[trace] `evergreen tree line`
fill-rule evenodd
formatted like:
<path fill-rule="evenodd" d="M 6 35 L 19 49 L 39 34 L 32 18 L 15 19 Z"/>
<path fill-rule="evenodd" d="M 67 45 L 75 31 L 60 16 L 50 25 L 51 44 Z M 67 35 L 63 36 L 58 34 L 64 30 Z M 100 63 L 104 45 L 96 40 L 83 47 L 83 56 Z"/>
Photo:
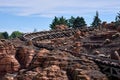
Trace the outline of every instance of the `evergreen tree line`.
<path fill-rule="evenodd" d="M 83 27 L 87 26 L 87 25 L 84 18 L 82 17 L 78 17 L 80 16 L 74 17 L 72 15 L 70 19 L 63 18 L 65 17 L 61 16 L 63 17 L 56 17 L 55 15 L 55 17 L 50 25 L 50 26 L 51 29 L 55 29 L 56 25 L 64 25 L 69 27 L 70 28 L 74 28 Z M 99 26 L 102 22 L 100 18 L 99 19 L 99 14 L 97 10 L 96 13 L 96 14 L 93 19 L 93 22 L 91 23 L 91 27 L 95 27 L 95 28 L 99 27 Z M 116 27 L 119 25 L 120 25 L 120 12 L 118 13 L 117 13 L 115 21 Z"/>
<path fill-rule="evenodd" d="M 10 35 L 6 32 L 0 32 L 0 39 L 9 39 L 19 37 L 24 33 L 17 31 L 15 31 L 10 34 L 12 35 Z"/>
<path fill-rule="evenodd" d="M 51 30 L 52 29 L 55 29 L 56 25 L 63 25 L 67 26 L 71 28 L 83 27 L 86 26 L 86 23 L 83 17 L 81 17 L 77 16 L 76 18 L 72 16 L 71 17 L 70 19 L 67 19 L 62 16 L 63 17 L 56 17 L 55 15 L 55 17 L 50 25 Z"/>
<path fill-rule="evenodd" d="M 55 17 L 50 25 L 51 30 L 52 29 L 55 29 L 56 25 L 64 25 L 69 27 L 70 28 L 74 28 L 83 27 L 87 26 L 87 25 L 84 18 L 82 17 L 78 17 L 80 16 L 74 17 L 72 15 L 70 19 L 63 18 L 65 17 L 61 16 L 63 17 L 56 17 L 55 15 Z M 13 34 L 9 35 L 7 32 L 0 32 L 0 39 L 9 39 L 19 37 L 22 35 L 23 35 L 23 33 L 18 31 L 15 31 L 11 33 Z M 101 23 L 102 22 L 100 18 L 99 19 L 99 14 L 96 10 L 96 15 L 94 16 L 93 21 L 91 24 L 91 27 L 97 27 L 95 28 L 99 27 L 99 26 Z M 120 10 L 119 13 L 118 12 L 115 19 L 115 23 L 116 27 L 120 26 Z M 38 31 L 36 30 L 38 29 L 34 29 L 34 32 Z"/>

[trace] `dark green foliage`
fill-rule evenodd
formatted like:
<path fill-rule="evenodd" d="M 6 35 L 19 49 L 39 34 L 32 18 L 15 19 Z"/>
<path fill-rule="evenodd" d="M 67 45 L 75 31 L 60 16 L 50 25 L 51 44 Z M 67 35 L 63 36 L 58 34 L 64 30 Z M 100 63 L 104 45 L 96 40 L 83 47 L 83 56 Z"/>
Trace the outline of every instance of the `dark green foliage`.
<path fill-rule="evenodd" d="M 9 37 L 8 33 L 7 32 L 3 32 L 2 34 L 4 37 L 4 39 L 8 39 Z"/>
<path fill-rule="evenodd" d="M 67 26 L 68 24 L 67 20 L 66 20 L 63 16 L 59 18 L 59 21 L 58 25 L 61 25 L 62 24 Z"/>
<path fill-rule="evenodd" d="M 4 37 L 2 33 L 0 33 L 0 39 L 4 39 Z"/>
<path fill-rule="evenodd" d="M 75 19 L 73 22 L 73 28 L 83 27 L 86 26 L 86 23 L 83 17 L 79 17 L 79 16 L 76 18 Z"/>
<path fill-rule="evenodd" d="M 18 31 L 16 31 L 12 32 L 13 33 L 9 36 L 10 35 L 6 32 L 0 32 L 0 39 L 6 39 L 19 37 L 24 33 L 22 33 Z"/>
<path fill-rule="evenodd" d="M 1 32 L 0 35 L 0 39 L 8 39 L 9 37 L 8 33 L 6 32 Z"/>
<path fill-rule="evenodd" d="M 96 16 L 95 16 L 93 21 L 91 25 L 93 26 L 91 27 L 98 27 L 101 22 L 101 20 L 100 20 L 98 12 L 96 10 Z"/>
<path fill-rule="evenodd" d="M 51 30 L 52 29 L 55 29 L 55 26 L 58 25 L 66 25 L 67 27 L 68 23 L 67 21 L 63 16 L 59 18 L 55 16 L 55 17 L 50 25 Z"/>
<path fill-rule="evenodd" d="M 52 22 L 52 24 L 50 24 L 50 28 L 53 29 L 55 29 L 55 27 L 58 23 L 58 19 L 55 15 L 55 17 Z"/>
<path fill-rule="evenodd" d="M 75 20 L 75 17 L 71 16 L 70 20 L 69 18 L 68 21 L 68 26 L 72 28 L 74 24 L 73 24 Z"/>
<path fill-rule="evenodd" d="M 12 34 L 10 36 L 10 38 L 14 38 L 19 37 L 24 33 L 22 33 L 18 31 L 16 31 L 12 32 Z"/>
<path fill-rule="evenodd" d="M 117 28 L 120 24 L 120 10 L 119 13 L 118 12 L 115 20 L 115 25 Z"/>
<path fill-rule="evenodd" d="M 83 17 L 79 17 L 79 16 L 76 18 L 72 16 L 71 17 L 71 18 L 67 20 L 67 18 L 66 20 L 63 16 L 59 18 L 57 17 L 55 17 L 52 22 L 52 24 L 50 24 L 50 28 L 53 29 L 55 29 L 55 26 L 58 25 L 63 25 L 73 28 L 82 27 L 86 26 L 86 23 Z"/>

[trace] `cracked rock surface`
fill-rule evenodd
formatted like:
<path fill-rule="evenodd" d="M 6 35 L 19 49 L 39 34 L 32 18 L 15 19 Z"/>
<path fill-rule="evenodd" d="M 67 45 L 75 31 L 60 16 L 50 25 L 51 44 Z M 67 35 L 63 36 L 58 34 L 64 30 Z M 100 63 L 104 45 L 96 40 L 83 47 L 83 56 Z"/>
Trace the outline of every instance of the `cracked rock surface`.
<path fill-rule="evenodd" d="M 68 37 L 49 39 L 39 41 L 38 44 L 50 47 L 53 47 L 54 49 L 45 48 L 41 47 L 37 47 L 32 44 L 32 42 L 28 42 L 21 40 L 18 38 L 11 40 L 1 40 L 0 43 L 0 80 L 108 80 L 108 77 L 100 71 L 100 69 L 96 63 L 92 60 L 85 56 L 79 54 L 88 54 L 98 56 L 108 57 L 116 60 L 120 60 L 120 33 L 116 31 L 101 31 L 98 30 L 94 31 L 88 31 L 83 33 L 78 31 L 75 35 Z"/>

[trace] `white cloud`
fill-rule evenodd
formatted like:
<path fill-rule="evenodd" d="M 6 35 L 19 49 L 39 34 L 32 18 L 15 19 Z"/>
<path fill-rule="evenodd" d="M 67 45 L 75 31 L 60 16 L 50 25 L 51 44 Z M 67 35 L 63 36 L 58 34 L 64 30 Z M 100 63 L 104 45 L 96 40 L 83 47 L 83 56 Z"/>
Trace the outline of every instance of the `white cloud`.
<path fill-rule="evenodd" d="M 49 17 L 63 15 L 79 15 L 77 14 L 81 15 L 90 14 L 88 13 L 95 12 L 97 10 L 103 12 L 109 13 L 113 13 L 115 11 L 119 12 L 118 11 L 120 8 L 120 1 L 118 0 L 111 0 L 107 1 L 103 0 L 30 0 L 32 1 L 28 0 L 0 0 L 0 12 L 9 13 L 9 14 L 13 14 L 21 16 L 28 16 L 33 15 L 45 17 Z"/>

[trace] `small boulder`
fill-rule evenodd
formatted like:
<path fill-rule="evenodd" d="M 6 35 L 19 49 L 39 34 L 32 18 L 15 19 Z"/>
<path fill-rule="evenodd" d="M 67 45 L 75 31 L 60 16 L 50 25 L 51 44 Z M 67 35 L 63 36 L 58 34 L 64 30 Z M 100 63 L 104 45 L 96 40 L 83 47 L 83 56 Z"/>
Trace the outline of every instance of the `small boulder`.
<path fill-rule="evenodd" d="M 104 44 L 108 44 L 112 42 L 111 41 L 110 39 L 105 39 Z"/>
<path fill-rule="evenodd" d="M 120 57 L 118 52 L 116 51 L 113 53 L 111 53 L 111 59 L 120 60 Z"/>

